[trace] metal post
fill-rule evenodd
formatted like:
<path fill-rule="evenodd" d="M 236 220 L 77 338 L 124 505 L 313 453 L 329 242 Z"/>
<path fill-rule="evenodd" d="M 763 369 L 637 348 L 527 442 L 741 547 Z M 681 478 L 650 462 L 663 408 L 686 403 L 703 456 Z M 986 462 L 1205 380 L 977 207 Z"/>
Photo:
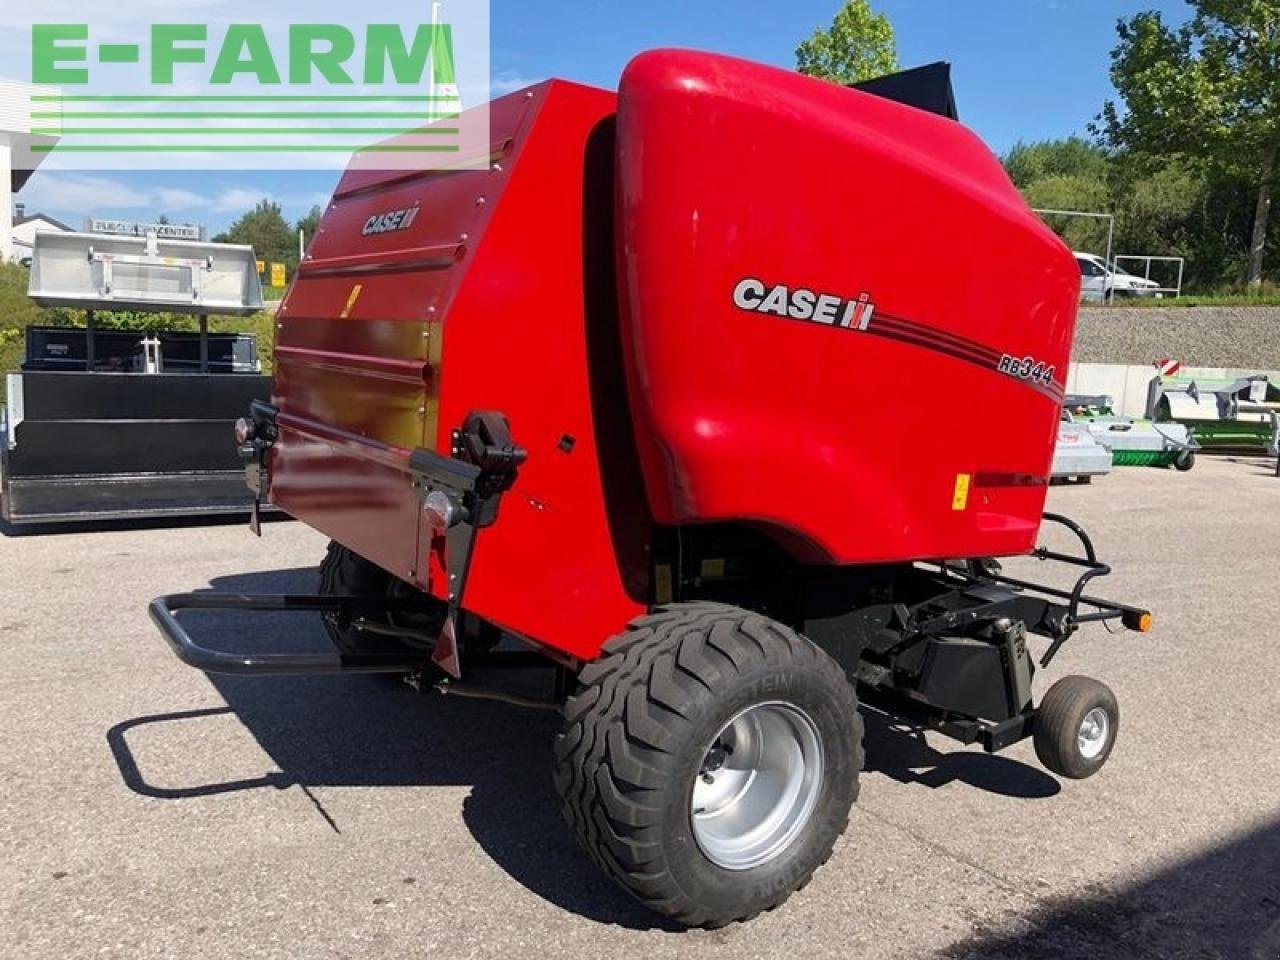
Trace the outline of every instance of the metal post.
<path fill-rule="evenodd" d="M 208 315 L 200 315 L 199 320 L 200 344 L 200 373 L 204 374 L 209 372 L 208 339 Z"/>
<path fill-rule="evenodd" d="M 86 313 L 86 370 L 92 373 L 95 363 L 95 341 L 94 337 L 95 325 L 95 312 L 89 309 Z"/>
<path fill-rule="evenodd" d="M 1112 257 L 1114 230 L 1114 217 L 1109 217 L 1108 222 L 1108 232 L 1106 261 L 1108 265 L 1108 269 L 1112 271 L 1113 279 L 1115 267 Z M 1115 282 L 1112 278 L 1111 289 L 1108 296 L 1108 302 L 1114 305 Z"/>
<path fill-rule="evenodd" d="M 15 259 L 15 252 L 13 240 L 13 199 L 11 190 L 13 149 L 10 134 L 0 132 L 0 194 L 3 198 L 2 207 L 0 211 L 0 264 Z"/>
<path fill-rule="evenodd" d="M 1107 249 L 1105 259 L 1108 270 L 1114 270 L 1112 258 L 1115 219 L 1113 214 L 1101 213 L 1087 211 L 1065 210 L 1049 208 L 1032 208 L 1034 212 L 1042 217 L 1051 216 L 1079 217 L 1091 219 L 1105 219 L 1108 223 Z M 1114 301 L 1114 282 L 1110 293 L 1104 290 L 1103 302 Z"/>

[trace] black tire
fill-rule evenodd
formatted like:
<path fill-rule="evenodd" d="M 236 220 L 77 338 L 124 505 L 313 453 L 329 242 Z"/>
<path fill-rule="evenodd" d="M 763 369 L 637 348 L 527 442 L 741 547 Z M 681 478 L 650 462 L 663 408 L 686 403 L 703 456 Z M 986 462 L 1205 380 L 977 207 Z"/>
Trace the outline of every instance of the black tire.
<path fill-rule="evenodd" d="M 1043 765 L 1053 773 L 1069 779 L 1082 779 L 1092 776 L 1104 765 L 1112 752 L 1119 727 L 1120 716 L 1115 696 L 1105 684 L 1084 676 L 1069 676 L 1057 681 L 1046 693 L 1036 714 L 1033 739 L 1037 755 Z M 1106 725 L 1099 745 L 1083 752 L 1078 741 L 1086 719 L 1095 709 L 1105 713 Z"/>
<path fill-rule="evenodd" d="M 330 542 L 325 556 L 320 566 L 319 594 L 326 596 L 385 596 L 390 591 L 393 579 L 391 574 L 337 542 Z M 370 638 L 351 628 L 342 628 L 335 617 L 326 615 L 323 619 L 327 633 L 337 649 L 344 654 L 357 654 L 368 651 Z"/>
<path fill-rule="evenodd" d="M 386 615 L 386 621 L 419 630 L 426 635 L 435 635 L 443 623 L 445 611 L 443 604 L 337 542 L 331 542 L 320 566 L 319 593 L 325 596 L 385 597 L 399 601 L 412 600 L 409 608 L 403 608 L 393 617 Z M 412 641 L 385 637 L 340 626 L 337 616 L 325 615 L 323 621 L 330 639 L 340 652 L 347 655 L 375 654 L 391 648 L 401 648 Z M 422 648 L 429 654 L 429 643 Z"/>
<path fill-rule="evenodd" d="M 1194 451 L 1182 451 L 1174 461 L 1174 465 L 1177 470 L 1183 472 L 1189 471 L 1195 466 L 1196 458 Z"/>
<path fill-rule="evenodd" d="M 565 705 L 563 727 L 555 742 L 555 780 L 564 816 L 589 854 L 618 884 L 650 908 L 686 926 L 717 927 L 776 907 L 808 882 L 846 828 L 863 761 L 861 721 L 854 691 L 842 669 L 825 653 L 787 627 L 742 609 L 713 602 L 661 606 L 606 644 L 601 657 L 581 670 L 578 688 Z M 694 828 L 694 782 L 707 782 L 709 757 L 725 743 L 726 725 L 754 709 L 795 714 L 820 744 L 821 774 L 806 788 L 812 804 L 758 864 L 726 869 L 705 853 Z"/>

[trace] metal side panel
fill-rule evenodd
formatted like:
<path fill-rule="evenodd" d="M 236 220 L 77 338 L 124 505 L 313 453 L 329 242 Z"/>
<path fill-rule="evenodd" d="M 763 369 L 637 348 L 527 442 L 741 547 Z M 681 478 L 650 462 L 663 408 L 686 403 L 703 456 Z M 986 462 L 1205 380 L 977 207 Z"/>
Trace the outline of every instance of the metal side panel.
<path fill-rule="evenodd" d="M 178 474 L 108 475 L 89 477 L 67 477 L 5 478 L 2 517 L 10 524 L 35 524 L 97 520 L 249 513 L 253 498 L 245 483 L 243 472 L 239 470 Z"/>
<path fill-rule="evenodd" d="M 0 451 L 0 467 L 3 471 L 3 516 L 10 524 L 248 512 L 253 502 L 233 436 L 233 421 L 248 412 L 251 400 L 269 397 L 270 379 L 243 375 L 190 375 L 162 376 L 28 372 L 9 376 L 10 399 L 19 401 L 9 417 L 9 431 Z"/>
<path fill-rule="evenodd" d="M 153 236 L 130 237 L 72 233 L 39 232 L 35 237 L 28 295 L 41 306 L 107 310 L 162 310 L 196 314 L 248 315 L 263 309 L 263 296 L 253 248 L 249 246 L 158 239 Z"/>

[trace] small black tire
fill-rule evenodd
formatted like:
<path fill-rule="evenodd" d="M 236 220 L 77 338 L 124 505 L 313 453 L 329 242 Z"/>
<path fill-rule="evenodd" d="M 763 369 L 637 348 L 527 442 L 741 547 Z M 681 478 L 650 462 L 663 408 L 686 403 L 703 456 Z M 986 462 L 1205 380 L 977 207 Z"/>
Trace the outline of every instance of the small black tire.
<path fill-rule="evenodd" d="M 703 602 L 666 605 L 638 619 L 605 645 L 601 657 L 581 670 L 578 687 L 565 703 L 563 726 L 555 741 L 554 777 L 566 820 L 594 861 L 625 890 L 653 910 L 685 926 L 715 928 L 779 906 L 827 860 L 848 822 L 863 761 L 862 726 L 854 691 L 843 670 L 826 653 L 784 625 L 737 607 Z M 792 819 L 763 833 L 748 826 L 727 841 L 735 851 L 754 849 L 758 856 L 732 861 L 719 831 L 724 829 L 694 790 L 722 778 L 735 804 L 745 791 L 733 794 L 735 775 L 763 782 L 769 738 L 788 748 L 791 735 L 804 743 L 792 764 L 805 799 L 802 813 L 777 801 Z M 745 733 L 738 725 L 758 723 Z"/>
<path fill-rule="evenodd" d="M 1069 779 L 1084 779 L 1093 775 L 1105 764 L 1114 747 L 1120 719 L 1117 701 L 1111 690 L 1104 684 L 1091 678 L 1080 676 L 1069 676 L 1059 680 L 1047 691 L 1036 714 L 1033 735 L 1036 754 L 1043 765 L 1053 773 Z"/>
<path fill-rule="evenodd" d="M 1196 458 L 1194 451 L 1182 451 L 1174 461 L 1174 465 L 1177 470 L 1183 472 L 1189 471 L 1195 466 Z"/>

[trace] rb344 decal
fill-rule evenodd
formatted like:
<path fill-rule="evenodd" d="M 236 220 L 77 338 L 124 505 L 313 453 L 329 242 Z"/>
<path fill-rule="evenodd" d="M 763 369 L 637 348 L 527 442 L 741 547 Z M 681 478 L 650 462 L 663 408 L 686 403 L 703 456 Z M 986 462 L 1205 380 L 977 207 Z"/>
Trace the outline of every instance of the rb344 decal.
<path fill-rule="evenodd" d="M 997 364 L 997 371 L 1017 379 L 1042 384 L 1047 386 L 1053 384 L 1056 367 L 1030 356 L 1020 358 L 1004 353 Z"/>

